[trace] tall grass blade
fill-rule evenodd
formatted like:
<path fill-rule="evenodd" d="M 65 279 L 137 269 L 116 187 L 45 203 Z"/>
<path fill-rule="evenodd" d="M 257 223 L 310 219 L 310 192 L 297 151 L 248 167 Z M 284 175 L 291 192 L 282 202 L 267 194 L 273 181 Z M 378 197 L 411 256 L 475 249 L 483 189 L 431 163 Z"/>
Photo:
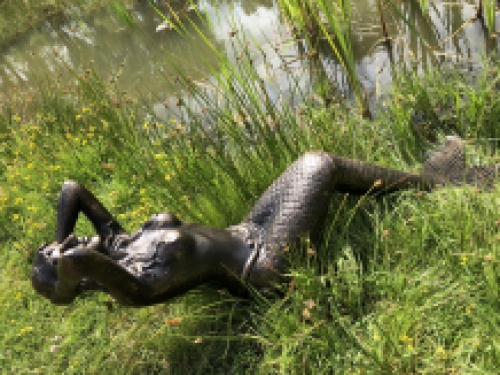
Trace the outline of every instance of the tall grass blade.
<path fill-rule="evenodd" d="M 420 5 L 423 12 L 426 13 L 428 12 L 429 8 L 429 1 L 427 0 L 419 0 Z"/>
<path fill-rule="evenodd" d="M 408 26 L 408 27 L 414 34 L 427 48 L 432 49 L 428 41 L 416 27 L 413 23 L 409 21 L 407 17 L 403 14 L 397 5 L 393 0 L 384 0 L 388 5 L 396 19 L 398 19 Z"/>
<path fill-rule="evenodd" d="M 495 23 L 496 5 L 496 1 L 494 0 L 484 0 L 484 6 L 483 10 L 484 14 L 484 19 L 486 26 L 490 33 L 494 33 L 496 31 L 495 28 Z"/>
<path fill-rule="evenodd" d="M 356 66 L 352 45 L 352 35 L 351 4 L 349 0 L 341 0 L 332 2 L 323 0 L 314 1 L 312 0 L 280 0 L 279 2 L 283 10 L 286 17 L 291 24 L 309 44 L 309 48 L 314 50 L 320 39 L 325 39 L 342 67 L 344 71 L 360 112 L 366 117 L 370 117 L 370 113 L 365 93 L 360 81 Z"/>

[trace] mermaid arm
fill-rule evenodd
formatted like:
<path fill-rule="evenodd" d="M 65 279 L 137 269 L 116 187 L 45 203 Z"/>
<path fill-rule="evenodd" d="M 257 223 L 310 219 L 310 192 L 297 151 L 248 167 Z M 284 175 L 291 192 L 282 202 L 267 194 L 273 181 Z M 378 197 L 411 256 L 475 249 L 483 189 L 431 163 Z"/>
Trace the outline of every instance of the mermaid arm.
<path fill-rule="evenodd" d="M 151 287 L 129 272 L 110 258 L 101 252 L 94 249 L 81 246 L 66 251 L 61 257 L 57 265 L 57 279 L 54 292 L 50 300 L 56 304 L 70 304 L 81 291 L 79 287 L 83 279 L 87 279 L 92 280 L 102 285 L 104 290 L 116 299 L 120 303 L 127 306 L 146 306 L 157 302 L 152 297 L 152 291 Z"/>
<path fill-rule="evenodd" d="M 73 181 L 66 181 L 63 185 L 59 196 L 57 208 L 57 218 L 56 241 L 61 244 L 73 231 L 77 221 L 79 213 L 82 212 L 92 223 L 98 235 L 104 238 L 112 234 L 126 233 L 125 231 L 116 219 L 103 205 L 98 199 L 83 186 L 77 182 Z"/>

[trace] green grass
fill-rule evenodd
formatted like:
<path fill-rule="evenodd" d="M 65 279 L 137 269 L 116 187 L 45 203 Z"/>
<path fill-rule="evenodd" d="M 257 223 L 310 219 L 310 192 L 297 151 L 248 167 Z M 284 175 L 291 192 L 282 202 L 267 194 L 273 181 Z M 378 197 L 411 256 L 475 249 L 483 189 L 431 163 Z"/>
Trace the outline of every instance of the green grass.
<path fill-rule="evenodd" d="M 1 241 L 2 277 L 0 296 L 4 310 L 1 367 L 9 372 L 74 373 L 102 373 L 119 370 L 131 373 L 155 372 L 318 373 L 334 368 L 338 373 L 495 372 L 497 361 L 498 230 L 496 204 L 497 191 L 478 193 L 472 188 L 447 189 L 420 196 L 415 192 L 400 193 L 382 201 L 339 196 L 332 203 L 325 243 L 315 249 L 314 257 L 303 255 L 307 246 L 294 252 L 294 286 L 281 297 L 258 297 L 247 302 L 206 286 L 172 302 L 140 310 L 119 307 L 103 295 L 86 295 L 69 307 L 54 307 L 33 292 L 29 282 L 30 258 L 41 242 L 52 240 L 55 226 L 55 204 L 60 183 L 69 178 L 84 182 L 132 230 L 155 211 L 167 209 L 179 213 L 184 220 L 199 220 L 222 227 L 239 220 L 267 185 L 291 160 L 307 149 L 320 149 L 409 171 L 419 163 L 422 143 L 410 120 L 408 108 L 425 111 L 415 93 L 426 89 L 433 108 L 455 99 L 454 113 L 443 113 L 442 118 L 455 115 L 460 129 L 465 127 L 477 137 L 492 137 L 497 129 L 489 122 L 500 106 L 487 86 L 463 86 L 463 95 L 456 99 L 453 80 L 443 81 L 430 74 L 424 81 L 409 77 L 393 93 L 398 99 L 387 106 L 385 115 L 373 123 L 342 110 L 318 110 L 307 114 L 308 128 L 300 127 L 300 118 L 281 124 L 292 132 L 275 141 L 276 152 L 289 134 L 297 139 L 295 149 L 284 142 L 286 153 L 272 152 L 273 160 L 259 160 L 270 145 L 255 145 L 255 156 L 239 157 L 239 151 L 225 152 L 213 143 L 208 151 L 202 141 L 184 130 L 172 130 L 167 140 L 157 141 L 145 137 L 152 124 L 134 125 L 136 109 L 112 98 L 93 76 L 81 81 L 81 97 L 71 99 L 60 92 L 71 88 L 58 87 L 31 99 L 30 110 L 24 110 L 26 99 L 21 97 L 4 106 L 2 116 L 1 202 L 0 221 L 5 229 Z M 494 64 L 481 82 L 492 83 L 499 75 Z M 78 233 L 92 233 L 90 225 L 85 221 L 76 228 Z M 239 144 L 241 134 L 228 132 L 229 139 Z M 229 197 L 220 203 L 220 191 Z"/>
<path fill-rule="evenodd" d="M 457 70 L 400 75 L 375 121 L 369 121 L 345 102 L 325 109 L 306 102 L 298 109 L 264 104 L 257 74 L 245 58 L 240 66 L 232 67 L 221 56 L 219 84 L 226 101 L 224 106 L 184 76 L 175 77 L 205 113 L 192 113 L 189 123 L 178 117 L 165 124 L 152 120 L 143 122 L 141 99 L 122 95 L 91 72 L 75 72 L 79 88 L 53 78 L 31 94 L 13 93 L 0 109 L 0 303 L 2 307 L 0 362 L 1 373 L 131 373 L 191 374 L 204 373 L 363 374 L 414 373 L 435 374 L 496 373 L 499 366 L 499 248 L 498 187 L 484 192 L 472 187 L 453 188 L 422 194 L 416 191 L 398 193 L 382 199 L 335 196 L 332 201 L 322 244 L 311 244 L 305 239 L 302 247 L 291 250 L 293 283 L 285 286 L 283 296 L 256 293 L 251 300 L 238 299 L 209 285 L 199 288 L 178 299 L 143 309 L 121 308 L 105 294 L 85 294 L 68 307 L 54 307 L 33 291 L 29 279 L 32 256 L 40 244 L 54 239 L 56 199 L 63 180 L 76 179 L 90 188 L 130 231 L 158 210 L 170 210 L 184 219 L 221 227 L 236 223 L 248 211 L 263 191 L 294 159 L 307 150 L 318 149 L 403 170 L 417 170 L 423 159 L 422 153 L 446 134 L 458 134 L 469 140 L 468 159 L 498 163 L 493 143 L 480 140 L 498 138 L 500 103 L 495 92 L 500 73 L 498 62 L 492 58 L 476 81 Z M 91 224 L 83 219 L 77 226 L 77 234 L 92 234 Z M 209 119 L 214 133 L 205 132 L 201 119 Z M 213 133 L 224 136 L 224 142 L 209 137 Z"/>

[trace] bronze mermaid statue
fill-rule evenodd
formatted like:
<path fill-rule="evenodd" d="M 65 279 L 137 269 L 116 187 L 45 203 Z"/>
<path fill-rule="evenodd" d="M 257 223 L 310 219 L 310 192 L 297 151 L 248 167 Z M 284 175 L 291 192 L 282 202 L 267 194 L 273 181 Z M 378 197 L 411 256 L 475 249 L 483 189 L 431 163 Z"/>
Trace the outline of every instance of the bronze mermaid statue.
<path fill-rule="evenodd" d="M 437 186 L 468 184 L 490 185 L 500 170 L 500 164 L 488 167 L 466 167 L 464 143 L 459 137 L 447 137 L 446 141 L 425 161 L 419 173 L 408 173 L 342 157 L 323 152 L 308 152 L 293 163 L 267 189 L 241 223 L 222 229 L 195 223 L 184 223 L 171 213 L 156 213 L 133 234 L 127 233 L 112 214 L 86 189 L 77 182 L 68 181 L 63 184 L 57 207 L 57 226 L 55 243 L 42 245 L 35 254 L 31 277 L 34 290 L 57 305 L 70 304 L 83 290 L 101 290 L 108 293 L 123 305 L 140 307 L 160 303 L 180 295 L 201 284 L 213 281 L 219 282 L 236 292 L 248 285 L 257 289 L 271 287 L 283 281 L 287 268 L 287 258 L 284 252 L 285 246 L 294 246 L 301 236 L 319 231 L 331 196 L 336 192 L 354 194 L 384 194 L 408 188 L 430 190 Z M 92 237 L 77 237 L 72 234 L 80 211 L 90 220 L 97 233 Z"/>

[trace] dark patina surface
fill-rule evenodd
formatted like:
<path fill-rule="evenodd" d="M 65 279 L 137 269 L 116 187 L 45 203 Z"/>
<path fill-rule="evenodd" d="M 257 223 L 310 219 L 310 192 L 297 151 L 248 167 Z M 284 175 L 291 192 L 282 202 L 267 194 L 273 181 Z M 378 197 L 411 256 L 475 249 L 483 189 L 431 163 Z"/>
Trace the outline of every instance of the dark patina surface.
<path fill-rule="evenodd" d="M 247 216 L 239 224 L 223 229 L 192 223 L 183 223 L 171 213 L 155 214 L 134 233 L 128 234 L 103 205 L 79 183 L 70 181 L 64 183 L 59 197 L 56 242 L 40 247 L 35 256 L 32 273 L 32 285 L 41 294 L 56 304 L 68 304 L 83 290 L 93 289 L 106 291 L 124 305 L 144 306 L 166 301 L 210 280 L 220 282 L 237 292 L 245 282 L 256 288 L 270 287 L 283 280 L 288 265 L 283 250 L 284 246 L 297 244 L 301 236 L 319 231 L 332 194 L 339 192 L 354 194 L 383 194 L 409 188 L 429 190 L 437 186 L 463 183 L 489 185 L 499 172 L 500 166 L 466 168 L 464 144 L 458 137 L 448 137 L 445 143 L 429 157 L 418 174 L 402 172 L 322 152 L 308 152 L 292 164 L 264 193 Z M 97 235 L 89 238 L 78 238 L 72 235 L 80 211 L 87 216 L 96 229 Z"/>

